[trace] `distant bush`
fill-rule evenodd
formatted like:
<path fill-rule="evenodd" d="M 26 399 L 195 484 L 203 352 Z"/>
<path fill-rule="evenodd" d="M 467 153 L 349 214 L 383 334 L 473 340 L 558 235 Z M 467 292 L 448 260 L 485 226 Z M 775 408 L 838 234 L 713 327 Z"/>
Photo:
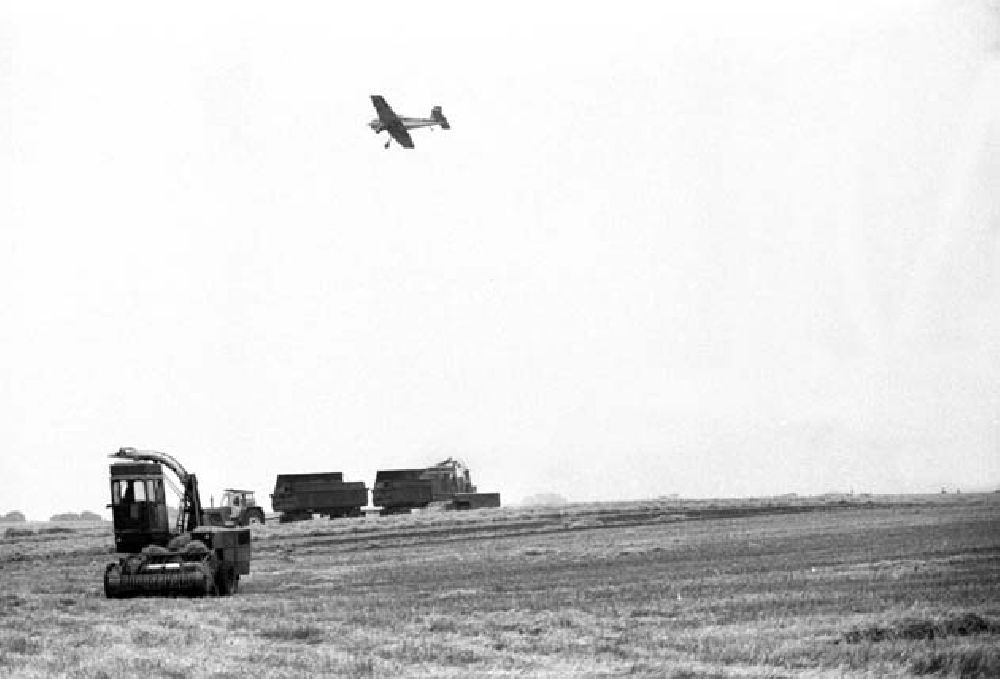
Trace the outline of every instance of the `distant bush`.
<path fill-rule="evenodd" d="M 4 515 L 0 516 L 0 522 L 22 522 L 26 521 L 26 517 L 22 512 L 14 510 Z"/>
<path fill-rule="evenodd" d="M 79 521 L 80 517 L 78 514 L 70 512 L 71 513 L 65 513 L 53 515 L 49 518 L 49 522 L 72 521 Z"/>
<path fill-rule="evenodd" d="M 50 517 L 49 522 L 65 522 L 69 521 L 73 522 L 78 521 L 103 521 L 103 518 L 99 515 L 93 512 L 88 511 L 84 511 L 78 514 L 71 512 L 57 514 Z"/>

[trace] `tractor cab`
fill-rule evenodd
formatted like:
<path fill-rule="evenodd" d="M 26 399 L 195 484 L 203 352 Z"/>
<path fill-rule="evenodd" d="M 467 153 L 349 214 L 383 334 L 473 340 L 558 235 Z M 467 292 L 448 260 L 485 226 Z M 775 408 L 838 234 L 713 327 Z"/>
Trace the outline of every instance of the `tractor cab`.
<path fill-rule="evenodd" d="M 247 508 L 256 506 L 254 491 L 231 489 L 226 489 L 221 500 L 221 506 L 231 508 L 232 516 L 238 516 Z"/>
<path fill-rule="evenodd" d="M 151 544 L 166 545 L 171 538 L 165 494 L 163 470 L 160 464 L 152 462 L 110 464 L 111 502 L 108 506 L 112 511 L 116 551 L 124 553 L 138 553 L 146 546 Z"/>

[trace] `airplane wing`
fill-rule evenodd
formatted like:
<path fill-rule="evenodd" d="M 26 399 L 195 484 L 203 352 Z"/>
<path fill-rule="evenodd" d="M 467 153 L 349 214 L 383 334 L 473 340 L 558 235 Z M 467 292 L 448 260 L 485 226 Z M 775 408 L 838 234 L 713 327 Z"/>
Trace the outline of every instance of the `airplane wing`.
<path fill-rule="evenodd" d="M 387 123 L 398 121 L 398 117 L 384 99 L 381 95 L 371 95 L 372 102 L 381 121 Z"/>
<path fill-rule="evenodd" d="M 387 127 L 387 130 L 401 147 L 413 149 L 414 145 L 411 137 L 405 128 L 400 125 Z"/>

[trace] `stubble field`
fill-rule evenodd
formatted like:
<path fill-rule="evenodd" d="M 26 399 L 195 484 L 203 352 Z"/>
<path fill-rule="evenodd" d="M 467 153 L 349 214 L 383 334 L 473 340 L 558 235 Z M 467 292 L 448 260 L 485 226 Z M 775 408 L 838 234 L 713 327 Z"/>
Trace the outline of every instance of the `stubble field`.
<path fill-rule="evenodd" d="M 104 565 L 114 559 L 110 524 L 12 526 L 34 532 L 0 538 L 0 675 L 13 677 L 476 676 L 654 676 L 683 677 L 1000 676 L 1000 542 L 998 494 L 712 501 L 669 500 L 545 508 L 440 512 L 255 527 L 251 570 L 234 598 L 105 600 L 102 587 Z"/>

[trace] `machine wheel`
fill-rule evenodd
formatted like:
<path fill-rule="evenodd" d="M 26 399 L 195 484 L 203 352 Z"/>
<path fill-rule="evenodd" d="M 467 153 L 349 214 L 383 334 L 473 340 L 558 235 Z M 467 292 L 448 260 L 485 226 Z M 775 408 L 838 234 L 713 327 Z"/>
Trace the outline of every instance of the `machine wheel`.
<path fill-rule="evenodd" d="M 107 565 L 104 576 L 104 588 L 105 594 L 107 599 L 118 598 L 119 594 L 117 583 L 120 582 L 121 572 L 118 564 L 112 563 Z M 117 571 L 116 573 L 112 574 L 113 571 Z M 111 583 L 113 579 L 115 582 Z"/>
<path fill-rule="evenodd" d="M 209 562 L 203 562 L 196 567 L 203 573 L 203 581 L 204 591 L 197 595 L 208 597 L 209 596 L 215 596 L 219 594 L 218 590 L 217 575 L 213 573 L 213 569 Z"/>
<path fill-rule="evenodd" d="M 258 509 L 252 509 L 247 516 L 244 525 L 262 525 L 266 523 L 263 512 Z"/>
<path fill-rule="evenodd" d="M 219 570 L 216 582 L 216 591 L 219 596 L 229 596 L 235 593 L 238 587 L 238 574 L 235 573 L 235 569 L 230 565 L 222 565 Z"/>

